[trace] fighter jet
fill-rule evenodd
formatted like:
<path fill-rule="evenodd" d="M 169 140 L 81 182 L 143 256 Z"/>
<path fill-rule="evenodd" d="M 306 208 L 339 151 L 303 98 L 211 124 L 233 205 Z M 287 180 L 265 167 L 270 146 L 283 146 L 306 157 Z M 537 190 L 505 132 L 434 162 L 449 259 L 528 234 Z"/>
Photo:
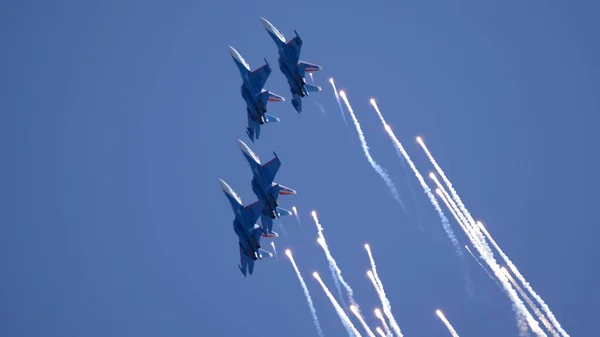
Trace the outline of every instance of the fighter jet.
<path fill-rule="evenodd" d="M 284 98 L 263 88 L 272 70 L 266 59 L 263 66 L 253 71 L 250 70 L 250 66 L 234 48 L 229 45 L 229 51 L 233 59 L 240 72 L 243 82 L 241 89 L 241 94 L 245 101 L 247 106 L 247 110 L 248 126 L 246 132 L 250 139 L 254 142 L 254 138 L 259 139 L 260 133 L 260 126 L 270 122 L 275 123 L 281 121 L 276 117 L 267 113 L 267 102 L 285 102 Z"/>
<path fill-rule="evenodd" d="M 252 275 L 254 268 L 254 261 L 267 257 L 272 257 L 273 254 L 261 248 L 260 241 L 263 231 L 262 227 L 256 223 L 262 211 L 263 206 L 258 202 L 243 207 L 241 199 L 231 188 L 226 182 L 220 179 L 220 184 L 235 214 L 235 218 L 233 222 L 233 228 L 239 239 L 240 263 L 238 267 L 245 277 L 248 273 Z"/>
<path fill-rule="evenodd" d="M 271 37 L 275 42 L 278 48 L 279 56 L 279 65 L 280 69 L 285 76 L 289 84 L 292 95 L 292 104 L 299 114 L 302 110 L 301 97 L 309 96 L 309 92 L 315 92 L 322 91 L 322 88 L 316 85 L 306 84 L 305 78 L 306 72 L 314 72 L 322 70 L 321 66 L 299 60 L 301 49 L 303 42 L 296 31 L 294 30 L 296 36 L 287 43 L 284 35 L 267 20 L 265 18 L 261 18 L 263 25 Z"/>
<path fill-rule="evenodd" d="M 242 141 L 238 139 L 238 144 L 244 156 L 248 162 L 253 173 L 253 178 L 251 182 L 253 192 L 257 196 L 258 200 L 262 205 L 261 220 L 264 233 L 263 237 L 278 237 L 277 233 L 273 231 L 273 219 L 283 216 L 288 216 L 293 215 L 291 211 L 278 207 L 278 197 L 281 195 L 295 195 L 296 191 L 273 181 L 282 163 L 274 151 L 275 158 L 261 166 L 259 157 Z"/>

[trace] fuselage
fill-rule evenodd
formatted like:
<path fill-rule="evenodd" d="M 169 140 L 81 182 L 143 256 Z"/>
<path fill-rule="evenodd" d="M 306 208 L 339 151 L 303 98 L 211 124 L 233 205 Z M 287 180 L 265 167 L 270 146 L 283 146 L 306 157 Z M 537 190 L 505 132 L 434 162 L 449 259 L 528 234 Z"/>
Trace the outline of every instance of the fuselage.
<path fill-rule="evenodd" d="M 239 239 L 239 242 L 245 255 L 249 256 L 255 260 L 258 256 L 258 251 L 261 246 L 259 241 L 248 232 L 245 228 L 249 228 L 241 224 L 237 218 L 234 221 L 234 230 L 237 235 Z"/>
<path fill-rule="evenodd" d="M 264 115 L 267 111 L 266 105 L 265 105 L 260 101 L 259 96 L 261 89 L 257 90 L 247 81 L 245 80 L 241 87 L 241 94 L 246 103 L 249 114 L 252 119 L 262 124 L 264 123 Z"/>
<path fill-rule="evenodd" d="M 287 57 L 284 50 L 280 48 L 279 51 L 279 64 L 280 70 L 286 78 L 292 92 L 302 96 L 303 97 L 307 95 L 307 91 L 304 86 L 305 84 L 305 79 L 299 76 L 296 70 L 297 64 L 292 65 L 287 62 Z"/>
<path fill-rule="evenodd" d="M 250 233 L 258 228 L 260 231 L 260 226 L 254 223 L 247 223 L 250 221 L 247 216 L 248 212 L 243 205 L 241 200 L 237 194 L 222 180 L 220 180 L 221 186 L 230 204 L 235 216 L 233 223 L 233 228 L 238 237 L 244 251 L 254 258 L 259 256 L 258 250 L 260 247 L 260 241 Z"/>
<path fill-rule="evenodd" d="M 256 175 L 252 180 L 252 189 L 259 199 L 263 204 L 265 208 L 264 211 L 268 213 L 271 218 L 276 218 L 277 214 L 276 209 L 278 205 L 276 198 L 270 193 L 269 194 L 269 189 L 264 186 L 258 181 Z"/>

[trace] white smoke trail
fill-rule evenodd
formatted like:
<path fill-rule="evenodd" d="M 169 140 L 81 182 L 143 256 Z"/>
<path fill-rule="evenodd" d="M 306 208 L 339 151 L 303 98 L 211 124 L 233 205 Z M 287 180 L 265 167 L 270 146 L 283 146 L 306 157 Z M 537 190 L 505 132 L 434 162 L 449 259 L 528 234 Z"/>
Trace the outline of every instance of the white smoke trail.
<path fill-rule="evenodd" d="M 277 251 L 275 245 L 276 244 L 272 241 L 271 240 L 271 245 L 274 251 L 274 254 L 277 259 L 278 256 Z"/>
<path fill-rule="evenodd" d="M 513 309 L 515 313 L 521 337 L 528 335 L 527 324 L 535 334 L 539 336 L 547 336 L 544 331 L 540 328 L 538 323 L 533 317 L 519 297 L 507 278 L 501 270 L 490 248 L 487 244 L 481 232 L 475 228 L 475 222 L 464 205 L 459 205 L 461 210 L 464 209 L 461 214 L 468 217 L 468 221 L 464 222 L 471 235 L 467 234 L 473 245 L 479 252 L 481 256 L 491 269 L 496 277 L 502 285 L 512 303 Z M 445 175 L 419 136 L 417 140 L 424 150 L 432 163 L 440 175 L 446 180 Z M 451 188 L 451 183 L 447 182 L 448 188 L 453 190 L 453 196 L 457 193 Z M 455 202 L 460 203 L 460 198 L 455 197 Z M 439 184 L 438 186 L 442 191 L 446 191 Z"/>
<path fill-rule="evenodd" d="M 378 282 L 375 278 L 374 274 L 371 269 L 366 273 L 371 280 L 380 300 L 382 304 L 383 310 L 389 321 L 392 328 L 398 337 L 402 337 L 403 335 L 400 330 L 400 328 L 395 319 L 391 311 L 391 304 L 387 297 L 383 288 L 383 285 L 379 286 Z"/>
<path fill-rule="evenodd" d="M 369 101 L 377 113 L 388 135 L 402 155 L 414 173 L 422 187 L 439 216 L 444 230 L 454 246 L 457 254 L 462 259 L 464 259 L 464 255 L 457 239 L 456 238 L 447 218 L 444 214 L 437 200 L 426 183 L 423 177 L 416 167 L 415 165 L 401 143 L 392 131 L 391 127 L 387 124 L 374 99 Z M 466 281 L 470 283 L 468 279 Z"/>
<path fill-rule="evenodd" d="M 309 75 L 311 79 L 312 84 L 314 84 L 314 80 L 313 73 L 311 72 L 309 72 Z"/>
<path fill-rule="evenodd" d="M 299 280 L 304 291 L 305 296 L 309 306 L 313 320 L 319 336 L 324 337 L 324 335 L 319 322 L 313 302 L 308 289 L 298 268 L 290 250 L 288 248 L 285 252 L 286 256 L 287 255 L 291 262 Z"/>
<path fill-rule="evenodd" d="M 514 278 L 513 278 L 505 267 L 501 267 L 502 271 L 506 274 L 510 281 L 527 303 L 534 312 L 538 318 L 550 333 L 555 337 L 560 337 L 560 334 L 558 334 L 551 324 L 537 307 L 525 292 L 518 284 Z"/>
<path fill-rule="evenodd" d="M 449 202 L 449 197 L 446 196 L 439 187 L 436 189 L 436 193 L 444 203 L 448 209 L 449 209 L 456 221 L 461 227 L 465 232 L 471 240 L 471 236 L 465 225 L 461 219 L 458 215 L 455 207 L 451 206 Z M 492 279 L 502 290 L 502 287 L 498 281 L 490 274 L 487 268 L 485 268 L 478 258 L 474 255 L 467 245 L 463 246 L 473 258 L 476 262 L 486 273 L 490 279 Z"/>
<path fill-rule="evenodd" d="M 382 314 L 380 310 L 381 309 L 376 308 L 374 311 L 376 317 L 381 321 L 384 328 L 387 336 L 391 337 L 392 335 L 391 331 Z"/>
<path fill-rule="evenodd" d="M 498 282 L 489 272 L 483 265 L 479 260 L 471 251 L 468 246 L 465 245 L 465 248 L 481 268 L 485 271 L 489 278 L 493 280 L 501 289 L 502 287 Z"/>
<path fill-rule="evenodd" d="M 539 304 L 546 314 L 554 327 L 563 335 L 569 337 L 568 333 L 562 328 L 559 322 L 558 322 L 548 306 L 543 300 L 533 289 L 516 267 L 495 241 L 487 230 L 481 222 L 477 222 L 478 227 L 482 229 L 483 232 L 492 244 L 496 249 L 507 264 L 510 269 L 524 286 L 525 288 Z M 550 331 L 552 334 L 553 332 L 551 329 Z"/>
<path fill-rule="evenodd" d="M 371 266 L 372 271 L 374 275 L 374 279 L 376 280 L 376 285 L 379 289 L 383 288 L 377 272 L 377 268 L 370 247 L 369 243 L 365 243 L 364 247 L 367 252 Z"/>
<path fill-rule="evenodd" d="M 467 218 L 472 226 L 475 226 L 475 222 L 473 218 L 464 205 L 462 201 L 454 189 L 452 184 L 436 161 L 427 147 L 424 143 L 421 137 L 417 137 L 417 141 L 421 146 L 429 159 L 448 187 L 448 188 L 452 194 L 453 199 L 456 201 L 458 206 L 461 211 Z"/>
<path fill-rule="evenodd" d="M 446 318 L 441 310 L 437 309 L 436 312 L 437 316 L 439 317 L 449 330 L 452 337 L 459 337 L 458 333 L 456 331 L 450 323 Z"/>
<path fill-rule="evenodd" d="M 352 337 L 352 333 L 357 337 L 361 337 L 361 335 L 355 327 L 351 321 L 329 290 L 322 280 L 317 272 L 313 272 L 313 277 L 318 281 L 321 286 L 334 307 L 340 318 L 350 337 Z"/>
<path fill-rule="evenodd" d="M 349 102 L 344 91 L 340 91 L 339 94 L 343 100 L 352 118 L 358 134 L 365 155 L 367 159 L 373 168 L 381 177 L 387 185 L 391 193 L 394 198 L 400 205 L 403 211 L 406 213 L 406 210 L 403 202 L 400 197 L 399 193 L 395 185 L 390 178 L 386 171 L 378 164 L 374 160 L 371 155 L 365 138 L 358 120 L 357 119 Z"/>
<path fill-rule="evenodd" d="M 386 337 L 386 333 L 385 335 L 383 331 L 380 327 L 376 327 L 376 330 L 380 336 L 381 337 Z"/>
<path fill-rule="evenodd" d="M 335 83 L 333 78 L 330 78 L 329 81 L 332 86 L 335 96 L 336 100 L 343 118 L 343 120 L 346 126 L 348 125 L 347 122 L 345 115 L 340 99 L 338 92 L 336 88 Z"/>
<path fill-rule="evenodd" d="M 477 248 L 479 244 L 487 246 L 481 233 L 478 229 L 473 227 L 469 225 L 469 222 L 460 210 L 459 210 L 457 205 L 433 173 L 430 173 L 429 176 L 433 180 L 437 187 L 437 190 L 441 191 L 444 198 L 450 205 L 449 209 L 451 209 L 458 217 L 461 227 L 470 240 L 476 242 L 473 247 Z M 483 254 L 479 249 L 478 248 L 478 253 Z M 483 258 L 483 255 L 480 256 Z"/>
<path fill-rule="evenodd" d="M 352 311 L 359 321 L 367 333 L 370 337 L 377 337 L 366 323 L 364 319 L 358 310 L 358 307 L 354 304 L 350 306 L 350 310 Z"/>
<path fill-rule="evenodd" d="M 348 298 L 351 303 L 352 304 L 356 303 L 353 297 L 353 291 L 349 284 L 343 279 L 342 273 L 335 260 L 331 254 L 328 247 L 326 240 L 323 233 L 323 228 L 319 221 L 316 211 L 312 211 L 311 214 L 316 225 L 318 230 L 318 242 L 321 246 L 327 258 L 332 276 L 340 297 L 346 307 L 343 297 L 341 293 L 340 282 L 346 290 Z"/>

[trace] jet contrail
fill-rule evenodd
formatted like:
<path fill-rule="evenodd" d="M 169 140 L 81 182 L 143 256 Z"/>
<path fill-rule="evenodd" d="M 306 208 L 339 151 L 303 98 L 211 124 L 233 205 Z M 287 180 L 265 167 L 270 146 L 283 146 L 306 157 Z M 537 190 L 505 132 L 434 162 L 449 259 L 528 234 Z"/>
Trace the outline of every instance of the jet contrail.
<path fill-rule="evenodd" d="M 389 300 L 388 300 L 382 285 L 382 283 L 380 288 L 371 269 L 366 273 L 371 280 L 380 300 L 382 304 L 383 310 L 389 321 L 392 328 L 398 337 L 402 337 L 403 336 L 397 323 L 391 311 L 391 305 Z"/>
<path fill-rule="evenodd" d="M 325 238 L 323 232 L 323 228 L 319 221 L 316 211 L 312 211 L 311 214 L 316 225 L 318 230 L 318 242 L 324 251 L 329 264 L 330 271 L 331 271 L 334 282 L 339 294 L 341 300 L 346 307 L 346 304 L 343 297 L 341 292 L 340 283 L 343 285 L 346 290 L 349 301 L 353 304 L 355 303 L 353 296 L 353 291 L 349 284 L 345 281 L 342 275 L 341 271 L 333 257 L 330 252 Z"/>
<path fill-rule="evenodd" d="M 399 193 L 395 185 L 392 181 L 387 173 L 380 165 L 375 162 L 370 153 L 367 143 L 360 125 L 358 121 L 348 100 L 344 91 L 340 91 L 339 94 L 343 100 L 352 118 L 358 134 L 365 155 L 372 167 L 381 177 L 387 185 L 391 193 L 394 198 L 400 205 L 403 211 L 407 213 L 403 202 L 400 197 Z"/>
<path fill-rule="evenodd" d="M 457 255 L 464 261 L 464 255 L 457 239 L 456 238 L 447 218 L 444 214 L 437 200 L 426 183 L 423 177 L 418 170 L 401 143 L 392 131 L 391 127 L 387 124 L 374 99 L 370 99 L 370 103 L 377 113 L 388 135 L 402 155 L 414 173 L 422 187 L 439 216 L 443 227 L 447 235 L 450 239 L 455 248 Z M 466 282 L 470 283 L 467 276 Z"/>
<path fill-rule="evenodd" d="M 438 309 L 436 312 L 437 316 L 439 317 L 449 330 L 452 337 L 459 337 L 458 333 L 455 330 L 448 320 L 447 320 L 442 311 Z"/>
<path fill-rule="evenodd" d="M 386 334 L 385 335 L 383 331 L 380 327 L 376 327 L 376 330 L 380 336 L 381 337 L 387 337 Z"/>
<path fill-rule="evenodd" d="M 342 115 L 344 122 L 346 126 L 348 125 L 345 116 L 344 112 L 340 99 L 338 92 L 335 85 L 334 80 L 333 78 L 330 78 L 329 81 L 332 86 L 335 96 L 336 100 Z"/>
<path fill-rule="evenodd" d="M 543 300 L 533 289 L 518 270 L 517 268 L 508 257 L 502 250 L 495 241 L 487 230 L 479 220 L 477 224 L 482 230 L 485 235 L 496 249 L 507 264 L 509 268 L 515 275 L 524 286 L 527 291 L 531 294 L 541 307 L 544 311 L 555 328 L 564 336 L 569 337 L 569 335 L 561 326 L 559 322 L 558 322 L 548 306 Z M 549 329 L 552 334 L 557 332 Z M 535 307 L 534 311 L 538 309 Z"/>
<path fill-rule="evenodd" d="M 506 274 L 509 280 L 517 290 L 518 292 L 524 299 L 530 307 L 534 312 L 538 318 L 550 333 L 555 337 L 560 337 L 560 333 L 559 335 L 554 328 L 550 323 L 525 292 L 518 284 L 514 278 L 513 278 L 505 267 L 501 267 L 502 271 Z"/>
<path fill-rule="evenodd" d="M 389 337 L 393 336 L 392 335 L 391 331 L 382 314 L 379 308 L 376 308 L 374 311 L 376 317 L 381 321 L 384 328 L 387 336 Z"/>
<path fill-rule="evenodd" d="M 527 324 L 535 334 L 539 336 L 547 336 L 525 306 L 508 280 L 506 276 L 501 270 L 490 248 L 487 244 L 481 232 L 475 226 L 475 222 L 466 208 L 462 203 L 443 172 L 423 142 L 420 136 L 416 138 L 428 156 L 434 166 L 446 182 L 448 188 L 452 190 L 455 201 L 458 203 L 461 210 L 461 214 L 468 217 L 468 221 L 464 221 L 465 226 L 468 231 L 467 234 L 473 245 L 479 252 L 481 256 L 491 269 L 502 285 L 513 305 L 513 309 L 515 313 L 521 336 L 528 335 Z M 442 186 L 438 184 L 438 186 L 444 193 L 445 191 Z M 432 173 L 429 175 L 435 177 Z"/>
<path fill-rule="evenodd" d="M 313 272 L 313 276 L 319 283 L 330 300 L 335 309 L 339 316 L 350 337 L 354 334 L 354 336 L 358 337 L 362 337 L 358 330 L 355 327 L 351 321 L 329 290 L 322 280 L 317 272 Z"/>
<path fill-rule="evenodd" d="M 315 326 L 320 337 L 324 337 L 324 335 L 319 322 L 313 302 L 308 289 L 292 255 L 291 250 L 287 249 L 284 253 L 287 255 L 291 262 L 299 280 L 304 291 L 305 296 L 308 303 Z"/>
<path fill-rule="evenodd" d="M 350 309 L 352 312 L 357 318 L 367 333 L 370 337 L 377 337 L 370 328 L 367 324 L 362 316 L 358 310 L 358 307 L 355 305 L 353 303 L 350 307 Z"/>
<path fill-rule="evenodd" d="M 272 241 L 271 240 L 271 245 L 274 251 L 274 254 L 276 258 L 278 257 L 277 252 L 275 245 L 276 244 Z"/>

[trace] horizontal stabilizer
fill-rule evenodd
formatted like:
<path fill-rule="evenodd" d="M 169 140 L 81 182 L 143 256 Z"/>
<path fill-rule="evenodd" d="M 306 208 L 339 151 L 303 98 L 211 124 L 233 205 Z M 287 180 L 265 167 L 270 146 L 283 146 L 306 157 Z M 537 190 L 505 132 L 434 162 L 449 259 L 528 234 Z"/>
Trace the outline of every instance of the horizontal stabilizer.
<path fill-rule="evenodd" d="M 288 210 L 283 208 L 277 207 L 277 212 L 279 213 L 280 217 L 283 216 L 291 216 L 293 215 L 292 211 Z"/>
<path fill-rule="evenodd" d="M 275 123 L 280 122 L 280 120 L 279 118 L 269 114 L 265 113 L 264 115 L 266 123 Z"/>
<path fill-rule="evenodd" d="M 308 84 L 305 84 L 306 88 L 308 92 L 318 92 L 322 91 L 322 88 L 320 86 Z"/>
<path fill-rule="evenodd" d="M 298 193 L 295 190 L 288 187 L 284 186 L 280 184 L 276 184 L 271 187 L 271 189 L 272 193 L 276 195 L 294 195 Z"/>
<path fill-rule="evenodd" d="M 317 72 L 323 70 L 322 66 L 314 64 L 309 63 L 304 61 L 299 61 L 298 65 L 297 66 L 299 75 L 304 78 L 307 72 Z"/>
<path fill-rule="evenodd" d="M 263 258 L 270 258 L 274 256 L 274 254 L 266 250 L 261 248 L 260 250 L 259 248 L 259 253 L 262 257 Z"/>
<path fill-rule="evenodd" d="M 279 95 L 269 91 L 263 88 L 260 94 L 258 94 L 258 100 L 265 106 L 266 106 L 268 102 L 284 102 L 285 98 Z"/>
<path fill-rule="evenodd" d="M 268 234 L 263 233 L 262 236 L 264 238 L 277 238 L 279 237 L 278 233 L 274 232 L 270 232 L 272 233 L 266 233 Z"/>

